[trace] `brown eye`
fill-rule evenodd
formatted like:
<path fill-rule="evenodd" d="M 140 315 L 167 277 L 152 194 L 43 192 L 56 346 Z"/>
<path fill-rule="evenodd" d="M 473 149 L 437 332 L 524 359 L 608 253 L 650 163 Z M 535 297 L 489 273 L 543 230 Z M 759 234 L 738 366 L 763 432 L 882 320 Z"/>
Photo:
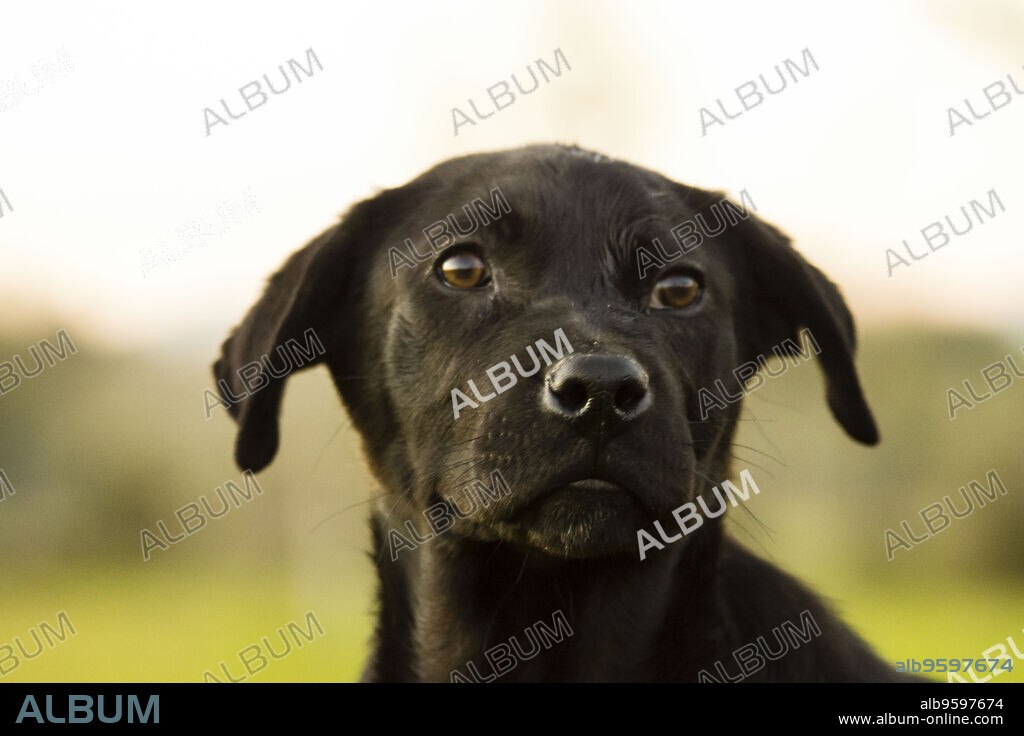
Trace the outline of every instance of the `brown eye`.
<path fill-rule="evenodd" d="M 455 288 L 468 289 L 484 285 L 487 280 L 487 269 L 484 260 L 474 252 L 459 252 L 444 258 L 439 263 L 437 269 L 440 276 L 446 283 Z"/>
<path fill-rule="evenodd" d="M 662 278 L 656 284 L 653 291 L 652 306 L 659 308 L 683 308 L 693 305 L 698 299 L 701 292 L 700 282 L 692 276 L 685 274 L 673 274 Z"/>

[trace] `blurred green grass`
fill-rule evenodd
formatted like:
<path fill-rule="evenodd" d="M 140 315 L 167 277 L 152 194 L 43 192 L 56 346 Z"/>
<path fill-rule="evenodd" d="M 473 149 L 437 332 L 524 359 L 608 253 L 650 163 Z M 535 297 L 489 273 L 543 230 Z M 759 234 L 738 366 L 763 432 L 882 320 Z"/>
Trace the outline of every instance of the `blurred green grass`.
<path fill-rule="evenodd" d="M 0 397 L 0 463 L 18 492 L 0 504 L 0 550 L 6 565 L 0 581 L 0 646 L 66 610 L 79 634 L 3 677 L 0 681 L 201 681 L 204 669 L 217 674 L 221 660 L 237 675 L 239 651 L 313 610 L 326 634 L 252 676 L 253 681 L 346 681 L 358 678 L 371 634 L 374 584 L 368 551 L 368 500 L 380 490 L 368 472 L 359 445 L 323 368 L 292 377 L 282 411 L 281 446 L 274 463 L 258 476 L 265 493 L 143 563 L 139 533 L 162 519 L 175 529 L 174 510 L 240 475 L 231 458 L 235 427 L 220 408 L 208 422 L 203 417 L 202 390 L 212 386 L 208 355 L 115 353 L 94 349 L 72 331 L 80 352 Z M 1020 432 L 1008 418 L 1022 416 L 1024 380 L 949 422 L 944 391 L 968 379 L 979 388 L 980 370 L 1024 343 L 1005 336 L 933 330 L 864 334 L 857 366 L 883 436 L 878 448 L 862 448 L 848 439 L 827 412 L 820 370 L 811 362 L 789 370 L 746 398 L 733 471 L 749 466 L 762 492 L 733 512 L 728 524 L 737 540 L 818 590 L 888 660 L 981 657 L 982 651 L 1011 637 L 1024 649 L 1024 493 Z M 906 520 L 920 533 L 918 511 L 995 467 L 1010 493 L 887 562 L 883 532 Z M 0 337 L 0 361 L 49 335 Z M 1024 682 L 1024 660 L 1021 666 L 997 681 Z"/>
<path fill-rule="evenodd" d="M 103 568 L 50 577 L 44 587 L 27 580 L 18 581 L 20 593 L 14 606 L 6 607 L 7 624 L 18 620 L 22 625 L 13 632 L 31 653 L 37 647 L 28 630 L 44 619 L 56 629 L 56 611 L 64 609 L 76 633 L 9 673 L 2 682 L 48 682 L 53 681 L 202 682 L 205 670 L 225 682 L 221 661 L 236 680 L 246 673 L 237 653 L 266 636 L 278 652 L 285 649 L 276 630 L 294 621 L 304 631 L 312 631 L 312 641 L 305 641 L 280 660 L 271 659 L 262 671 L 254 661 L 255 673 L 247 679 L 254 682 L 351 681 L 359 678 L 372 621 L 365 596 L 356 597 L 343 585 L 307 596 L 288 595 L 292 582 L 283 570 L 204 569 L 194 572 L 176 568 L 167 575 L 155 575 L 143 569 Z M 310 610 L 325 631 L 323 635 L 310 627 L 304 616 Z"/>
<path fill-rule="evenodd" d="M 349 682 L 359 679 L 373 622 L 366 594 L 370 592 L 368 576 L 356 597 L 346 584 L 328 588 L 307 597 L 281 594 L 291 585 L 285 572 L 276 570 L 259 575 L 235 569 L 190 574 L 183 570 L 155 577 L 144 570 L 105 569 L 47 579 L 46 585 L 18 580 L 15 606 L 6 607 L 5 642 L 17 635 L 31 652 L 35 647 L 28 630 L 44 619 L 55 626 L 56 611 L 65 609 L 77 633 L 5 676 L 2 682 L 201 681 L 204 670 L 225 681 L 220 665 L 222 661 L 236 679 L 245 673 L 237 653 L 266 636 L 280 650 L 276 630 L 293 620 L 305 629 L 304 613 L 311 609 L 326 632 L 247 678 L 255 682 Z M 984 650 L 1011 637 L 1024 652 L 1024 590 L 961 581 L 951 588 L 896 586 L 842 586 L 841 596 L 829 595 L 837 613 L 870 641 L 878 653 L 894 665 L 909 658 L 981 658 Z M 1000 674 L 997 681 L 1024 683 L 1024 661 L 1016 660 L 1012 671 Z"/>

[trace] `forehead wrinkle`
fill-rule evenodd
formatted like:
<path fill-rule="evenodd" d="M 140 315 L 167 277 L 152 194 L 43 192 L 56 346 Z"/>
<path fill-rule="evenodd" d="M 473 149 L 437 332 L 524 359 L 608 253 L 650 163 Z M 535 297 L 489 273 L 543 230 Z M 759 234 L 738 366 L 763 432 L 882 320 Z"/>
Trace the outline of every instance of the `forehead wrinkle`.
<path fill-rule="evenodd" d="M 618 233 L 618 237 L 608 246 L 616 273 L 622 273 L 625 269 L 634 268 L 637 247 L 641 245 L 649 246 L 652 239 L 668 232 L 670 228 L 667 218 L 657 213 L 649 213 L 637 217 L 623 224 Z"/>
<path fill-rule="evenodd" d="M 557 272 L 556 278 L 562 283 L 571 282 L 592 294 L 607 294 L 616 288 L 625 269 L 633 268 L 635 246 L 638 239 L 669 232 L 668 218 L 665 212 L 667 202 L 658 200 L 649 186 L 627 172 L 611 170 L 605 165 L 598 167 L 588 160 L 576 168 L 587 169 L 586 185 L 573 188 L 571 197 L 565 197 L 566 189 L 561 181 L 545 182 L 544 196 L 538 197 L 538 222 L 531 222 L 532 228 L 545 233 L 553 230 L 558 238 L 574 238 L 588 241 L 589 248 L 582 249 L 586 259 L 582 264 L 579 259 L 556 259 L 548 266 Z"/>
<path fill-rule="evenodd" d="M 649 212 L 630 216 L 613 212 L 588 229 L 596 246 L 585 251 L 585 258 L 566 258 L 557 260 L 557 276 L 551 280 L 563 288 L 570 283 L 589 299 L 594 298 L 604 300 L 620 291 L 624 276 L 634 268 L 636 245 L 646 239 L 668 231 L 667 220 L 659 214 Z"/>

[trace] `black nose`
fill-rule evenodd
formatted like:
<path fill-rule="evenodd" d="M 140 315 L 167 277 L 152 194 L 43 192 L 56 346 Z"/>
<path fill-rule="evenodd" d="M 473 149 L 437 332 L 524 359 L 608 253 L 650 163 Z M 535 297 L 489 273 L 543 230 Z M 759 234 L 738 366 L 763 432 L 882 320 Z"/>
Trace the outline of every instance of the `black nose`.
<path fill-rule="evenodd" d="M 641 366 L 629 357 L 612 354 L 590 354 L 576 353 L 565 358 L 553 366 L 546 377 L 542 403 L 547 411 L 575 424 L 585 431 L 603 433 L 640 416 L 650 405 L 649 378 Z"/>

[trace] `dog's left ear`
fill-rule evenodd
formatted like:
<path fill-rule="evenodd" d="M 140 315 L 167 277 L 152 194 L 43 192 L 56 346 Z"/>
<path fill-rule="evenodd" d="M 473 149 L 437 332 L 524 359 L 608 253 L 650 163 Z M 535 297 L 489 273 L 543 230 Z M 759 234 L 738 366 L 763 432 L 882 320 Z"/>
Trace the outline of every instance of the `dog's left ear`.
<path fill-rule="evenodd" d="M 836 285 L 792 248 L 789 237 L 752 215 L 736 227 L 741 250 L 739 257 L 748 267 L 739 269 L 744 278 L 738 300 L 741 351 L 745 361 L 755 360 L 758 355 L 770 356 L 773 347 L 793 355 L 799 331 L 807 327 L 820 350 L 819 357 L 826 378 L 828 404 L 835 418 L 853 439 L 872 446 L 878 442 L 878 431 L 862 391 L 854 364 L 855 330 L 852 317 Z"/>

